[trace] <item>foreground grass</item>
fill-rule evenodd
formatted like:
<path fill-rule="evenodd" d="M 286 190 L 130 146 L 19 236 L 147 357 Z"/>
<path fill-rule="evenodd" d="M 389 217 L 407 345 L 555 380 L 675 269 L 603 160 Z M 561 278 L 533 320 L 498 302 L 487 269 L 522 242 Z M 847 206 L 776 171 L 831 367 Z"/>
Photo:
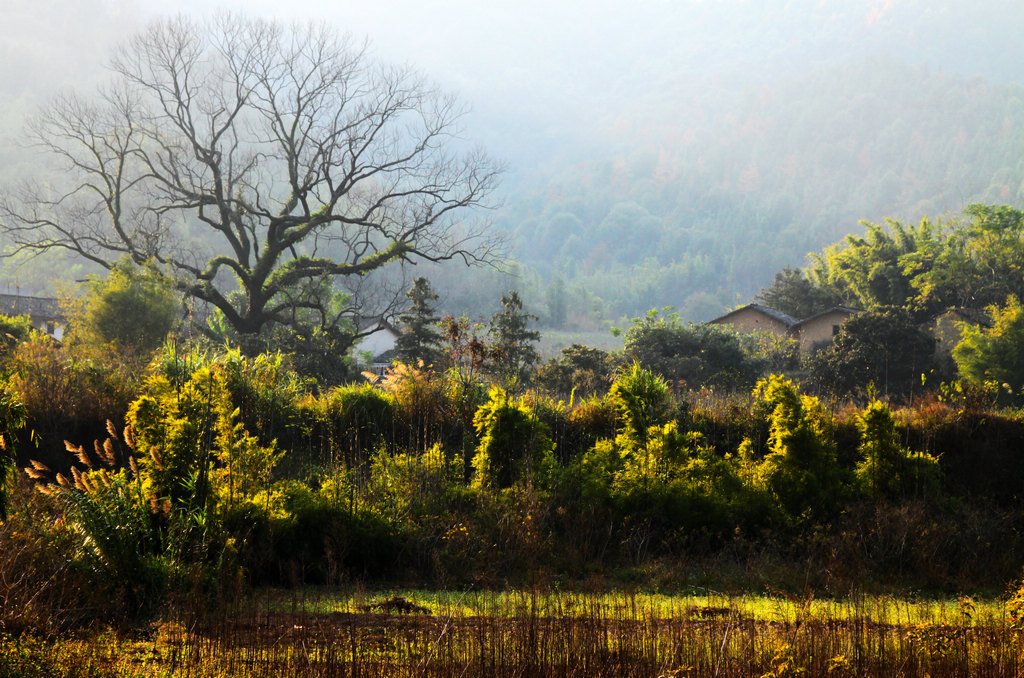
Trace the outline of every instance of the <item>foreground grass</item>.
<path fill-rule="evenodd" d="M 0 677 L 62 675 L 100 678 L 134 676 L 425 676 L 762 676 L 776 678 L 799 675 L 1000 676 L 1024 673 L 1024 640 L 1008 623 L 1001 603 L 969 601 L 905 601 L 879 597 L 826 602 L 780 595 L 733 597 L 711 595 L 599 594 L 556 593 L 552 594 L 404 591 L 330 593 L 320 590 L 297 595 L 263 591 L 230 616 L 161 623 L 141 634 L 126 636 L 107 632 L 46 642 L 27 638 L 0 637 Z M 366 612 L 364 606 L 397 595 L 432 609 L 430 615 L 403 615 Z"/>
<path fill-rule="evenodd" d="M 921 624 L 972 625 L 1007 618 L 1005 600 L 988 600 L 969 597 L 937 599 L 925 598 L 915 599 L 890 596 L 858 596 L 842 599 L 819 599 L 808 593 L 796 595 L 774 590 L 765 594 L 732 595 L 712 592 L 675 594 L 624 592 L 593 594 L 570 592 L 540 594 L 517 590 L 503 591 L 445 591 L 410 589 L 335 591 L 324 589 L 309 589 L 303 592 L 266 590 L 251 602 L 274 611 L 306 612 L 316 614 L 355 613 L 368 603 L 397 596 L 429 608 L 434 615 L 455 618 L 482 616 L 506 618 L 535 614 L 545 617 L 590 616 L 613 618 L 623 614 L 670 619 L 706 615 L 709 610 L 724 612 L 761 622 L 793 623 L 803 619 L 840 621 L 855 620 L 898 626 Z"/>

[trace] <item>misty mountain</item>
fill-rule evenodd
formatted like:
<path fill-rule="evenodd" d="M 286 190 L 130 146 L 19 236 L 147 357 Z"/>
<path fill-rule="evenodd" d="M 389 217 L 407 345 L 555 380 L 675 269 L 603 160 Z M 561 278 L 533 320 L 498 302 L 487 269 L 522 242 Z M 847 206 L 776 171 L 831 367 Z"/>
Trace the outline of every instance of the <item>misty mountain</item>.
<path fill-rule="evenodd" d="M 1024 193 L 1024 88 L 907 64 L 888 56 L 823 68 L 772 87 L 748 88 L 729 111 L 691 110 L 663 124 L 622 125 L 617 132 L 621 150 L 617 156 L 562 166 L 550 174 L 560 178 L 510 204 L 501 222 L 515 236 L 517 260 L 544 281 L 558 275 L 572 288 L 600 298 L 609 317 L 639 314 L 654 306 L 675 305 L 689 319 L 704 319 L 751 296 L 785 265 L 802 265 L 805 254 L 858 229 L 859 219 L 878 220 L 891 216 L 915 221 L 922 216 L 957 212 L 971 202 L 1020 204 Z"/>

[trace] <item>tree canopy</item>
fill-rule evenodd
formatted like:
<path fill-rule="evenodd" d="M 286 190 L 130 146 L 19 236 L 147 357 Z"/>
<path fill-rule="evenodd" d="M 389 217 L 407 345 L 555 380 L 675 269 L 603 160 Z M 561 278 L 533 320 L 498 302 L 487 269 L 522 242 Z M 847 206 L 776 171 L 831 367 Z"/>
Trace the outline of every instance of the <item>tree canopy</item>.
<path fill-rule="evenodd" d="M 891 307 L 854 315 L 840 325 L 838 333 L 831 344 L 811 356 L 806 363 L 812 380 L 817 382 L 820 389 L 840 395 L 847 395 L 872 386 L 880 395 L 907 395 L 922 388 L 922 376 L 932 375 L 936 368 L 935 357 L 935 341 L 926 331 L 917 325 L 905 309 Z"/>
<path fill-rule="evenodd" d="M 223 14 L 205 23 L 183 17 L 155 22 L 118 49 L 111 64 L 114 79 L 91 96 L 65 93 L 42 110 L 29 128 L 30 138 L 54 163 L 46 181 L 28 181 L 0 197 L 0 219 L 14 253 L 68 250 L 109 270 L 124 256 L 139 264 L 150 261 L 184 293 L 213 306 L 236 333 L 252 336 L 270 327 L 307 323 L 319 328 L 339 327 L 347 317 L 350 336 L 369 329 L 359 295 L 340 295 L 338 287 L 359 287 L 367 274 L 393 262 L 459 258 L 469 261 L 490 257 L 496 244 L 481 225 L 466 224 L 467 211 L 486 204 L 501 169 L 480 151 L 461 151 L 456 140 L 462 110 L 457 102 L 411 70 L 378 64 L 364 46 L 317 24 L 291 26 Z"/>
<path fill-rule="evenodd" d="M 623 352 L 626 358 L 637 361 L 641 367 L 664 377 L 675 387 L 697 388 L 707 386 L 747 388 L 755 382 L 763 366 L 745 350 L 742 336 L 717 325 L 684 324 L 675 312 L 662 317 L 655 308 L 641 318 L 633 318 L 631 327 L 625 332 Z"/>
<path fill-rule="evenodd" d="M 1024 211 L 1008 205 L 973 204 L 965 208 L 962 216 L 944 220 L 923 219 L 918 226 L 908 226 L 897 220 L 888 220 L 885 226 L 863 221 L 866 231 L 863 236 L 853 235 L 815 255 L 805 275 L 820 294 L 829 294 L 847 304 L 869 310 L 892 306 L 907 307 L 917 318 L 925 318 L 952 308 L 980 308 L 993 304 L 1003 304 L 1010 294 L 1024 295 Z"/>
<path fill-rule="evenodd" d="M 1004 306 L 993 306 L 988 309 L 993 325 L 987 328 L 966 324 L 962 325 L 962 340 L 953 350 L 953 357 L 962 376 L 970 382 L 977 384 L 993 381 L 1000 385 L 1005 384 L 1020 400 L 1020 394 L 1024 389 L 1024 308 L 1016 296 L 1010 296 Z"/>

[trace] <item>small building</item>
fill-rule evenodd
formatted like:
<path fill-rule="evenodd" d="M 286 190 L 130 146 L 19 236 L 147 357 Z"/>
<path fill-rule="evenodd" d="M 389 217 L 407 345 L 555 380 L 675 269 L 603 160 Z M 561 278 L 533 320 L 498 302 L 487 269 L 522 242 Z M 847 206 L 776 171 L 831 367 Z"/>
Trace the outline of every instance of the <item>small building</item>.
<path fill-rule="evenodd" d="M 783 312 L 758 304 L 749 304 L 708 322 L 708 324 L 727 326 L 736 332 L 744 334 L 762 332 L 784 337 L 791 336 L 793 327 L 799 323 L 797 319 Z"/>
<path fill-rule="evenodd" d="M 860 311 L 847 307 L 837 306 L 799 321 L 792 326 L 793 335 L 799 342 L 799 348 L 801 355 L 806 355 L 818 348 L 832 342 L 833 338 L 838 334 L 840 326 L 848 319 Z"/>
<path fill-rule="evenodd" d="M 379 376 L 383 376 L 391 366 L 399 331 L 389 323 L 381 320 L 375 329 L 358 341 L 355 347 L 355 353 L 369 353 L 369 360 L 365 366 L 366 371 L 370 371 Z"/>
<path fill-rule="evenodd" d="M 66 321 L 56 298 L 42 297 L 14 294 L 0 294 L 0 314 L 8 316 L 27 316 L 33 328 L 49 335 L 58 340 L 62 339 Z"/>
<path fill-rule="evenodd" d="M 839 326 L 859 310 L 846 307 L 835 307 L 801 320 L 775 309 L 758 304 L 749 304 L 708 322 L 708 323 L 730 327 L 734 332 L 745 333 L 766 333 L 798 341 L 800 354 L 805 355 L 830 342 L 839 330 Z"/>

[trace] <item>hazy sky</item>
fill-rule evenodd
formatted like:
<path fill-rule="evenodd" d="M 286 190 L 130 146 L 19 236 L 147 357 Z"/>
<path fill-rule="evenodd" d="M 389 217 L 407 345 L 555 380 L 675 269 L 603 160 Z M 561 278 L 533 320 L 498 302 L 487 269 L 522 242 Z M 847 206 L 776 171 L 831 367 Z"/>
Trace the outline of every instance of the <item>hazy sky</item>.
<path fill-rule="evenodd" d="M 200 16 L 221 9 L 281 19 L 325 21 L 360 38 L 369 38 L 374 53 L 387 61 L 412 64 L 444 87 L 457 93 L 474 113 L 467 119 L 467 132 L 475 141 L 509 159 L 513 168 L 526 169 L 537 156 L 576 144 L 602 144 L 618 122 L 656 116 L 668 121 L 685 117 L 685 103 L 697 96 L 730 96 L 767 78 L 786 78 L 832 59 L 845 60 L 854 50 L 903 49 L 909 59 L 942 60 L 973 71 L 972 55 L 980 48 L 989 50 L 975 61 L 991 63 L 1005 52 L 1010 74 L 1019 69 L 1018 53 L 1002 46 L 1019 44 L 1021 0 L 631 0 L 249 0 L 0 0 L 0 92 L 11 98 L 43 99 L 55 87 L 80 84 L 99 73 L 99 66 L 117 41 L 155 16 L 179 13 Z M 985 16 L 988 34 L 972 36 L 974 16 Z M 954 26 L 954 35 L 925 35 L 933 25 Z M 945 20 L 930 21 L 929 14 L 947 14 Z M 32 63 L 33 68 L 11 68 L 20 61 Z"/>

